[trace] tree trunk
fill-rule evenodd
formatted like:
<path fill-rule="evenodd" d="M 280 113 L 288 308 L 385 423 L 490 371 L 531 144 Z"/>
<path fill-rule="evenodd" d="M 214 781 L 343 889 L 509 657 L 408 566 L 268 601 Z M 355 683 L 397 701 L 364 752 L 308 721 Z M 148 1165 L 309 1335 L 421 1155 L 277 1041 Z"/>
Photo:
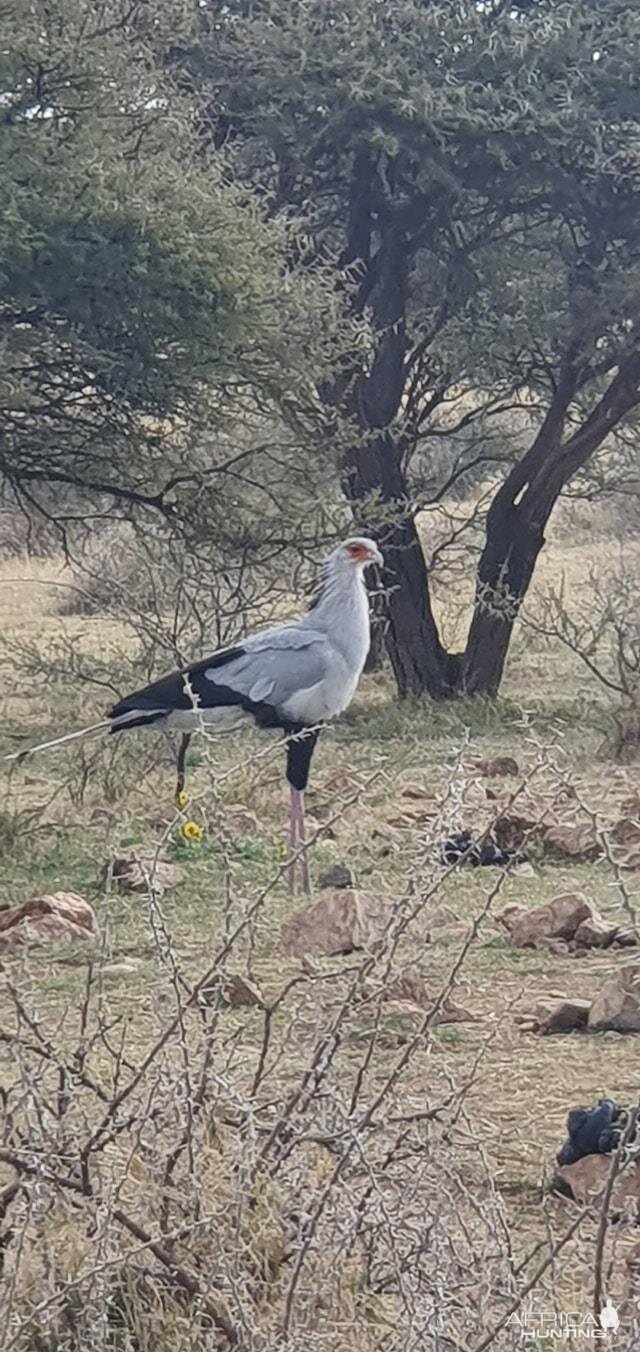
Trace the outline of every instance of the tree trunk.
<path fill-rule="evenodd" d="M 512 504 L 508 509 L 491 510 L 488 517 L 486 541 L 478 569 L 475 609 L 459 674 L 459 693 L 495 696 L 499 689 L 514 625 L 522 601 L 528 589 L 538 556 L 544 544 L 544 536 L 541 529 L 527 520 L 520 508 Z"/>
<path fill-rule="evenodd" d="M 585 421 L 566 441 L 562 440 L 568 409 L 577 386 L 577 373 L 569 358 L 561 372 L 548 412 L 531 447 L 513 468 L 496 495 L 487 518 L 486 542 L 479 564 L 474 615 L 459 673 L 459 688 L 462 693 L 496 696 L 499 688 L 515 620 L 532 578 L 536 562 L 544 543 L 544 529 L 564 486 L 595 452 L 616 425 L 640 400 L 640 354 L 633 351 L 619 367 L 612 381 Z"/>
<path fill-rule="evenodd" d="M 365 446 L 359 450 L 346 484 L 358 526 L 377 539 L 384 554 L 383 585 L 386 591 L 385 620 L 385 640 L 400 697 L 427 694 L 434 698 L 444 698 L 451 693 L 449 657 L 441 645 L 431 606 L 427 565 L 407 498 L 401 468 L 399 451 L 387 429 L 369 437 Z M 373 493 L 375 501 L 386 503 L 399 518 L 395 521 L 382 523 L 366 520 L 366 503 Z"/>

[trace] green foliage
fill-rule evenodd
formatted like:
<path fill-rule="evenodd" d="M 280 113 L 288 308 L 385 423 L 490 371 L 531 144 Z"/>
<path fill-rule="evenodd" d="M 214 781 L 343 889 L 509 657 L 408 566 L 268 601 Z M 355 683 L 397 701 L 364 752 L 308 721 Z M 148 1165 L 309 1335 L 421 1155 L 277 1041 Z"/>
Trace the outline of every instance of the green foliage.
<path fill-rule="evenodd" d="M 517 396 L 552 398 L 559 367 L 569 358 L 578 369 L 577 398 L 593 402 L 606 376 L 633 345 L 640 312 L 640 144 L 635 70 L 640 33 L 640 13 L 623 1 L 497 5 L 411 1 L 348 0 L 337 7 L 314 0 L 260 0 L 256 3 L 212 1 L 203 12 L 201 41 L 187 57 L 195 85 L 215 94 L 208 105 L 215 136 L 231 148 L 247 182 L 267 186 L 278 209 L 305 211 L 315 251 L 354 266 L 360 283 L 356 305 L 370 312 L 384 348 L 394 303 L 402 314 L 403 373 L 386 408 L 407 448 L 430 436 L 438 450 L 442 445 L 441 417 L 455 388 L 473 390 L 479 408 Z M 474 462 L 487 428 L 470 445 L 449 436 L 449 455 L 441 473 Z M 402 287 L 402 267 L 396 256 L 387 286 L 384 279 L 394 248 L 405 261 L 409 278 L 405 305 L 389 293 Z M 388 379 L 391 362 L 360 362 L 360 370 L 378 384 Z M 487 457 L 500 463 L 508 446 L 517 455 L 519 441 L 507 433 Z"/>
<path fill-rule="evenodd" d="M 0 472 L 22 501 L 52 503 L 41 486 L 65 485 L 61 515 L 69 514 L 69 489 L 118 499 L 124 510 L 148 506 L 202 534 L 224 514 L 222 464 L 229 459 L 228 429 L 243 427 L 245 455 L 288 406 L 298 416 L 291 458 L 300 453 L 317 412 L 313 381 L 332 371 L 341 323 L 334 285 L 318 272 L 301 278 L 294 292 L 287 282 L 287 259 L 298 235 L 295 222 L 267 222 L 254 197 L 232 184 L 224 155 L 206 152 L 197 130 L 197 106 L 169 78 L 163 56 L 169 42 L 186 41 L 192 28 L 191 6 L 167 0 L 150 8 L 140 0 L 95 5 L 88 0 L 13 0 L 5 6 L 1 79 L 0 169 L 2 180 L 0 343 L 3 393 Z M 203 498 L 202 485 L 210 480 L 217 490 Z"/>

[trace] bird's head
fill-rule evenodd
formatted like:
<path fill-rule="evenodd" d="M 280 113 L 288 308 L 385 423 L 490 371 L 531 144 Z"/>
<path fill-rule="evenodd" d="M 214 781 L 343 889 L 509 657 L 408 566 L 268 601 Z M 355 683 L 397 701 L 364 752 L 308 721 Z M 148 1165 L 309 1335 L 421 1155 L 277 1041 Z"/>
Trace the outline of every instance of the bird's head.
<path fill-rule="evenodd" d="M 334 553 L 343 567 L 353 567 L 360 570 L 374 563 L 383 565 L 383 558 L 376 544 L 372 539 L 365 537 L 352 537 L 343 542 Z"/>

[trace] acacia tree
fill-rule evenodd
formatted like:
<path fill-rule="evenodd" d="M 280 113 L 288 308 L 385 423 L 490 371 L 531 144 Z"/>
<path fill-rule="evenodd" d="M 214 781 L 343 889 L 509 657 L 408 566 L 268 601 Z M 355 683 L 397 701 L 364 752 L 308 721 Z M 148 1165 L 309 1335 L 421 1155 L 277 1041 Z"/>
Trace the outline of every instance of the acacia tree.
<path fill-rule="evenodd" d="M 232 151 L 236 168 L 269 205 L 274 220 L 304 210 L 310 243 L 298 275 L 314 260 L 333 259 L 338 278 L 355 278 L 354 309 L 372 320 L 373 348 L 355 353 L 348 373 L 325 389 L 325 398 L 348 414 L 357 431 L 344 464 L 344 482 L 358 520 L 381 537 L 387 562 L 389 651 L 400 695 L 498 691 L 515 618 L 544 541 L 545 524 L 561 491 L 638 404 L 640 397 L 639 311 L 640 163 L 634 57 L 640 38 L 640 13 L 622 0 L 480 4 L 473 0 L 340 0 L 206 0 L 198 44 L 173 48 L 172 59 L 205 94 L 214 143 Z M 487 516 L 485 544 L 478 567 L 475 609 L 464 653 L 446 653 L 434 619 L 410 487 L 412 458 L 442 432 L 441 412 L 457 399 L 461 414 L 450 420 L 449 437 L 474 418 L 524 401 L 538 419 L 529 447 L 507 466 Z M 462 454 L 452 472 L 459 479 L 480 457 Z"/>
<path fill-rule="evenodd" d="M 303 513 L 325 489 L 332 458 L 308 455 L 311 431 L 324 416 L 313 384 L 320 370 L 328 380 L 341 344 L 341 301 L 320 268 L 301 276 L 294 291 L 287 283 L 287 260 L 298 239 L 296 222 L 267 221 L 254 196 L 232 182 L 223 154 L 202 152 L 195 101 L 177 89 L 160 59 L 169 42 L 192 35 L 194 11 L 188 0 L 117 0 L 96 4 L 91 0 L 9 0 L 3 7 L 0 125 L 2 291 L 0 297 L 0 481 L 11 502 L 60 522 L 115 515 L 160 522 L 191 539 L 237 550 L 242 568 L 250 544 L 282 548 L 288 532 L 304 543 L 312 533 Z M 289 433 L 283 432 L 282 411 L 289 414 Z"/>

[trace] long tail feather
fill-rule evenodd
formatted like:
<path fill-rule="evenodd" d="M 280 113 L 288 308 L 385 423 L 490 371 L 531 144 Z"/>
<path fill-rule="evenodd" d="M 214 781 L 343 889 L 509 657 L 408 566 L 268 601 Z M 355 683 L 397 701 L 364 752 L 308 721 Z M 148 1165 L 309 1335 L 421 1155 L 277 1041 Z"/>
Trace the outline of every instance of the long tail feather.
<path fill-rule="evenodd" d="M 139 726 L 147 726 L 166 717 L 167 710 L 142 710 L 134 708 L 55 739 L 12 753 L 1 758 L 6 762 L 21 762 L 33 754 L 84 738 L 91 738 L 104 731 L 116 732 Z"/>
<path fill-rule="evenodd" d="M 63 736 L 11 754 L 3 757 L 3 761 L 14 761 L 19 762 L 36 753 L 67 743 L 87 737 L 94 736 L 112 726 L 111 720 L 107 719 Z"/>

